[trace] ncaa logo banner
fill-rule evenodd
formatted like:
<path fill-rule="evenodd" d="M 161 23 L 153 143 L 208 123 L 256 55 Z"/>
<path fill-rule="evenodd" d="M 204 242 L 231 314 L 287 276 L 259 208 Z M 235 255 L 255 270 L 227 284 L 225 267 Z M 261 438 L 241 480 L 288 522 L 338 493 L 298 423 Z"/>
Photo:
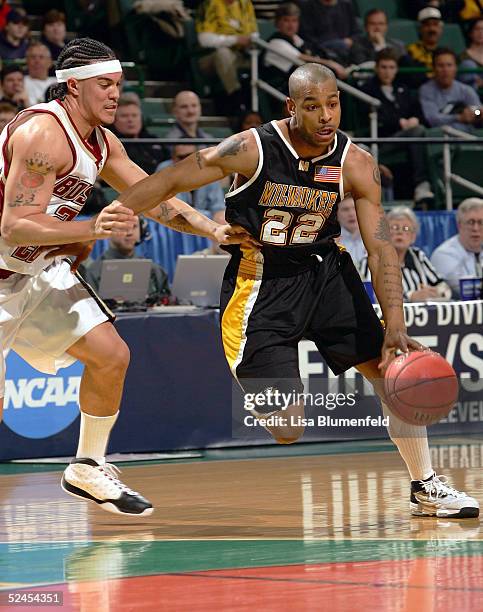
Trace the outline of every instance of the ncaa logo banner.
<path fill-rule="evenodd" d="M 69 426 L 77 417 L 79 413 L 78 401 L 80 384 L 83 366 L 79 361 L 69 367 L 61 369 L 55 376 L 39 372 L 31 367 L 12 350 L 7 357 L 6 364 L 5 398 L 4 403 L 4 422 L 6 426 L 19 436 L 36 439 L 45 438 L 55 435 Z"/>

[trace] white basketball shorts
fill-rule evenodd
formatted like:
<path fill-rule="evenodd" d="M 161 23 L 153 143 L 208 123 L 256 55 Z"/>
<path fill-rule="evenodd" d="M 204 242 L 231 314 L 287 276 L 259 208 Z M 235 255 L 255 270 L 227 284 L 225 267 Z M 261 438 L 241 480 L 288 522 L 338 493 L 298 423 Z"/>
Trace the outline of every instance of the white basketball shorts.
<path fill-rule="evenodd" d="M 0 397 L 4 396 L 4 380 L 5 366 L 4 361 L 11 348 L 34 368 L 42 372 L 53 374 L 59 369 L 72 364 L 76 360 L 66 352 L 74 343 L 99 324 L 114 319 L 112 314 L 90 287 L 79 275 L 72 274 L 69 263 L 63 260 L 53 264 L 35 276 L 15 274 L 6 279 L 0 279 L 0 337 L 3 353 L 2 364 L 0 368 Z"/>

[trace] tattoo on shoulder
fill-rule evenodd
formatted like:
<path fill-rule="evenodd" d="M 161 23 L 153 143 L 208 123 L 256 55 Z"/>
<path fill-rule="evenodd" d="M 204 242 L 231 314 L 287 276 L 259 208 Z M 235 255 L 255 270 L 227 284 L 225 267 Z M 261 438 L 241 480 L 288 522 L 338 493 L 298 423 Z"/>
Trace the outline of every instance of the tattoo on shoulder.
<path fill-rule="evenodd" d="M 7 205 L 10 207 L 31 206 L 41 206 L 35 202 L 36 190 L 44 185 L 45 178 L 49 173 L 54 172 L 54 167 L 48 155 L 44 153 L 34 152 L 32 156 L 24 160 L 25 170 L 21 173 L 15 186 L 16 190 L 13 201 L 9 201 Z"/>
<path fill-rule="evenodd" d="M 40 187 L 44 182 L 46 175 L 52 172 L 54 168 L 47 154 L 37 152 L 30 158 L 25 160 L 26 171 L 21 175 L 20 180 L 21 185 L 30 189 L 34 189 Z"/>
<path fill-rule="evenodd" d="M 195 158 L 198 166 L 200 170 L 203 168 L 203 163 L 201 153 L 200 151 L 197 151 L 195 155 Z"/>
<path fill-rule="evenodd" d="M 373 169 L 373 179 L 376 184 L 380 186 L 381 184 L 381 178 L 379 169 L 377 165 L 375 165 Z"/>
<path fill-rule="evenodd" d="M 220 143 L 217 147 L 218 152 L 220 157 L 235 156 L 241 151 L 247 151 L 247 145 L 243 136 L 239 135 L 234 136 L 230 137 Z"/>
<path fill-rule="evenodd" d="M 389 225 L 387 220 L 385 216 L 381 215 L 374 237 L 379 240 L 386 241 L 390 241 L 390 234 Z"/>

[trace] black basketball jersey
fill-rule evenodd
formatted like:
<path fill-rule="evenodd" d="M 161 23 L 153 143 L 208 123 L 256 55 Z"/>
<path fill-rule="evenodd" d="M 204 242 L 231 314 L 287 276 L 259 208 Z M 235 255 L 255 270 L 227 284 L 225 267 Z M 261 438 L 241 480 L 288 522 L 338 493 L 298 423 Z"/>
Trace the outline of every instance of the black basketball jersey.
<path fill-rule="evenodd" d="M 275 120 L 253 129 L 259 150 L 259 161 L 255 174 L 244 184 L 226 194 L 226 218 L 229 223 L 236 223 L 247 229 L 262 245 L 262 252 L 266 261 L 275 258 L 279 261 L 283 249 L 283 256 L 301 255 L 305 252 L 316 252 L 318 248 L 340 234 L 340 226 L 337 220 L 337 207 L 344 195 L 342 168 L 351 140 L 343 133 L 338 130 L 328 153 L 311 159 L 300 158 L 294 149 L 282 133 Z"/>

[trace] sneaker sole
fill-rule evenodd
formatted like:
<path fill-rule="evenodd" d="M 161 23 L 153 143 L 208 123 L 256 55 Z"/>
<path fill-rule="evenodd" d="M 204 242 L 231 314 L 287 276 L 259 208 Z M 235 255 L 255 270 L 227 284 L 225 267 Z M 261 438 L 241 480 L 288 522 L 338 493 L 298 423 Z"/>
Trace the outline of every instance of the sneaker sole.
<path fill-rule="evenodd" d="M 432 511 L 425 509 L 419 504 L 415 504 L 411 502 L 410 507 L 411 515 L 421 517 L 453 518 L 461 519 L 470 518 L 477 518 L 479 515 L 479 508 L 471 507 L 464 507 L 458 510 L 436 509 Z"/>
<path fill-rule="evenodd" d="M 63 491 L 72 496 L 85 501 L 90 501 L 94 502 L 104 510 L 111 513 L 125 516 L 136 517 L 143 517 L 150 516 L 153 512 L 155 508 L 147 508 L 139 513 L 134 513 L 124 512 L 120 510 L 111 502 L 104 502 L 92 496 L 88 493 L 72 485 L 66 481 L 64 477 L 62 477 L 61 484 Z"/>

